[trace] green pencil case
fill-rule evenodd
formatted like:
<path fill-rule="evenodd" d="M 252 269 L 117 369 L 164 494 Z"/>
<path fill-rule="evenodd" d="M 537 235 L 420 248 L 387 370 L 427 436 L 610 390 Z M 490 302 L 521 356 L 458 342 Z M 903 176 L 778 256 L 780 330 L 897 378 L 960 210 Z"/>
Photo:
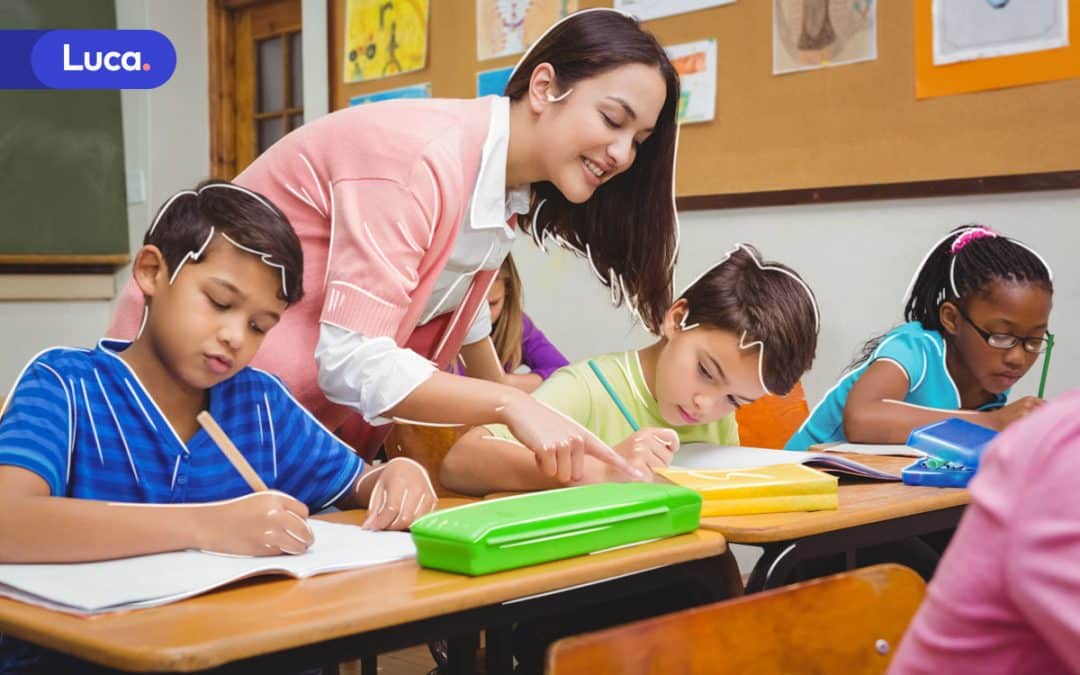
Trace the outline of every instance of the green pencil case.
<path fill-rule="evenodd" d="M 702 498 L 697 492 L 674 485 L 642 483 L 605 483 L 537 492 L 478 502 L 427 514 L 412 524 L 411 530 L 420 566 L 470 575 L 480 575 L 575 556 L 619 546 L 691 532 L 699 526 Z"/>

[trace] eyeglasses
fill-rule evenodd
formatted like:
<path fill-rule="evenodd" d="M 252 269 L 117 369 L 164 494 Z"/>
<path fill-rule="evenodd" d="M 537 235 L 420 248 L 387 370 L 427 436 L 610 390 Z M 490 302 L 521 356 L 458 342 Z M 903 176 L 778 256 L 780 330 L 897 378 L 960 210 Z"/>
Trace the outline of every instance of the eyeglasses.
<path fill-rule="evenodd" d="M 1008 350 L 1013 348 L 1019 343 L 1023 343 L 1023 349 L 1030 353 L 1039 354 L 1045 352 L 1049 346 L 1053 344 L 1054 335 L 1047 331 L 1047 337 L 1043 338 L 1035 337 L 1023 337 L 1005 333 L 992 333 L 983 329 L 974 323 L 958 305 L 957 308 L 958 312 L 989 346 L 996 349 Z"/>

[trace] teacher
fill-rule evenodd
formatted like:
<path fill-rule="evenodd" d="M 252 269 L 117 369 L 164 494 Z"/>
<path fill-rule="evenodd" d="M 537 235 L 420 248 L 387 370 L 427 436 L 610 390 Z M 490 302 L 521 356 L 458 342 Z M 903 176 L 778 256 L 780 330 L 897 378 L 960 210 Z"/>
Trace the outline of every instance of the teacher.
<path fill-rule="evenodd" d="M 657 41 L 631 18 L 613 9 L 592 9 L 574 13 L 552 26 L 520 60 L 501 98 L 392 100 L 338 111 L 295 130 L 273 145 L 236 178 L 237 183 L 267 196 L 286 214 L 301 239 L 305 257 L 304 285 L 308 293 L 269 334 L 253 364 L 280 376 L 304 406 L 369 460 L 378 450 L 393 420 L 440 424 L 504 423 L 532 451 L 547 475 L 580 478 L 584 453 L 599 457 L 637 475 L 621 457 L 577 424 L 501 381 L 503 372 L 491 343 L 487 291 L 516 237 L 525 232 L 538 244 L 549 238 L 587 258 L 602 283 L 655 333 L 671 300 L 671 275 L 678 237 L 673 191 L 679 85 L 677 74 Z M 144 301 L 130 282 L 120 300 L 109 335 L 132 338 L 137 331 Z M 464 378 L 444 372 L 459 350 L 471 377 Z"/>

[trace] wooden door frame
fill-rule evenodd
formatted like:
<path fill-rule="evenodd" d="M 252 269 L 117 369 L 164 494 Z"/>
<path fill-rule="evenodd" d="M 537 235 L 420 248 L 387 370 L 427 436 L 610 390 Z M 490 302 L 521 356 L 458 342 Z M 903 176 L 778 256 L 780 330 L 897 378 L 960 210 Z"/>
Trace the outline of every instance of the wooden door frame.
<path fill-rule="evenodd" d="M 234 0 L 207 0 L 208 42 L 208 81 L 210 144 L 210 176 L 216 178 L 231 179 L 236 173 L 235 125 L 235 34 L 232 18 L 232 11 L 245 4 Z"/>
<path fill-rule="evenodd" d="M 235 86 L 236 48 L 237 38 L 233 13 L 251 6 L 270 2 L 274 0 L 207 0 L 208 50 L 208 93 L 210 113 L 210 171 L 213 178 L 231 179 L 237 174 L 237 158 L 235 116 L 238 93 Z"/>

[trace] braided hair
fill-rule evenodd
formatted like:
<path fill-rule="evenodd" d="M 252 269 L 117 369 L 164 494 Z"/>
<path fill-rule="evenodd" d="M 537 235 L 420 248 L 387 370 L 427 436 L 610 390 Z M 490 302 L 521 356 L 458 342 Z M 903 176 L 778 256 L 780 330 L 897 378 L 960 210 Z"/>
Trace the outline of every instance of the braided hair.
<path fill-rule="evenodd" d="M 953 229 L 930 250 L 913 278 L 906 295 L 904 314 L 905 322 L 918 321 L 925 330 L 943 331 L 940 316 L 940 307 L 946 301 L 954 303 L 964 310 L 968 298 L 988 295 L 995 281 L 1036 284 L 1053 293 L 1052 272 L 1044 259 L 1031 248 L 1017 240 L 1003 236 L 982 225 L 970 224 Z M 878 336 L 865 344 L 860 354 L 845 370 L 851 370 L 867 360 L 885 336 Z"/>

